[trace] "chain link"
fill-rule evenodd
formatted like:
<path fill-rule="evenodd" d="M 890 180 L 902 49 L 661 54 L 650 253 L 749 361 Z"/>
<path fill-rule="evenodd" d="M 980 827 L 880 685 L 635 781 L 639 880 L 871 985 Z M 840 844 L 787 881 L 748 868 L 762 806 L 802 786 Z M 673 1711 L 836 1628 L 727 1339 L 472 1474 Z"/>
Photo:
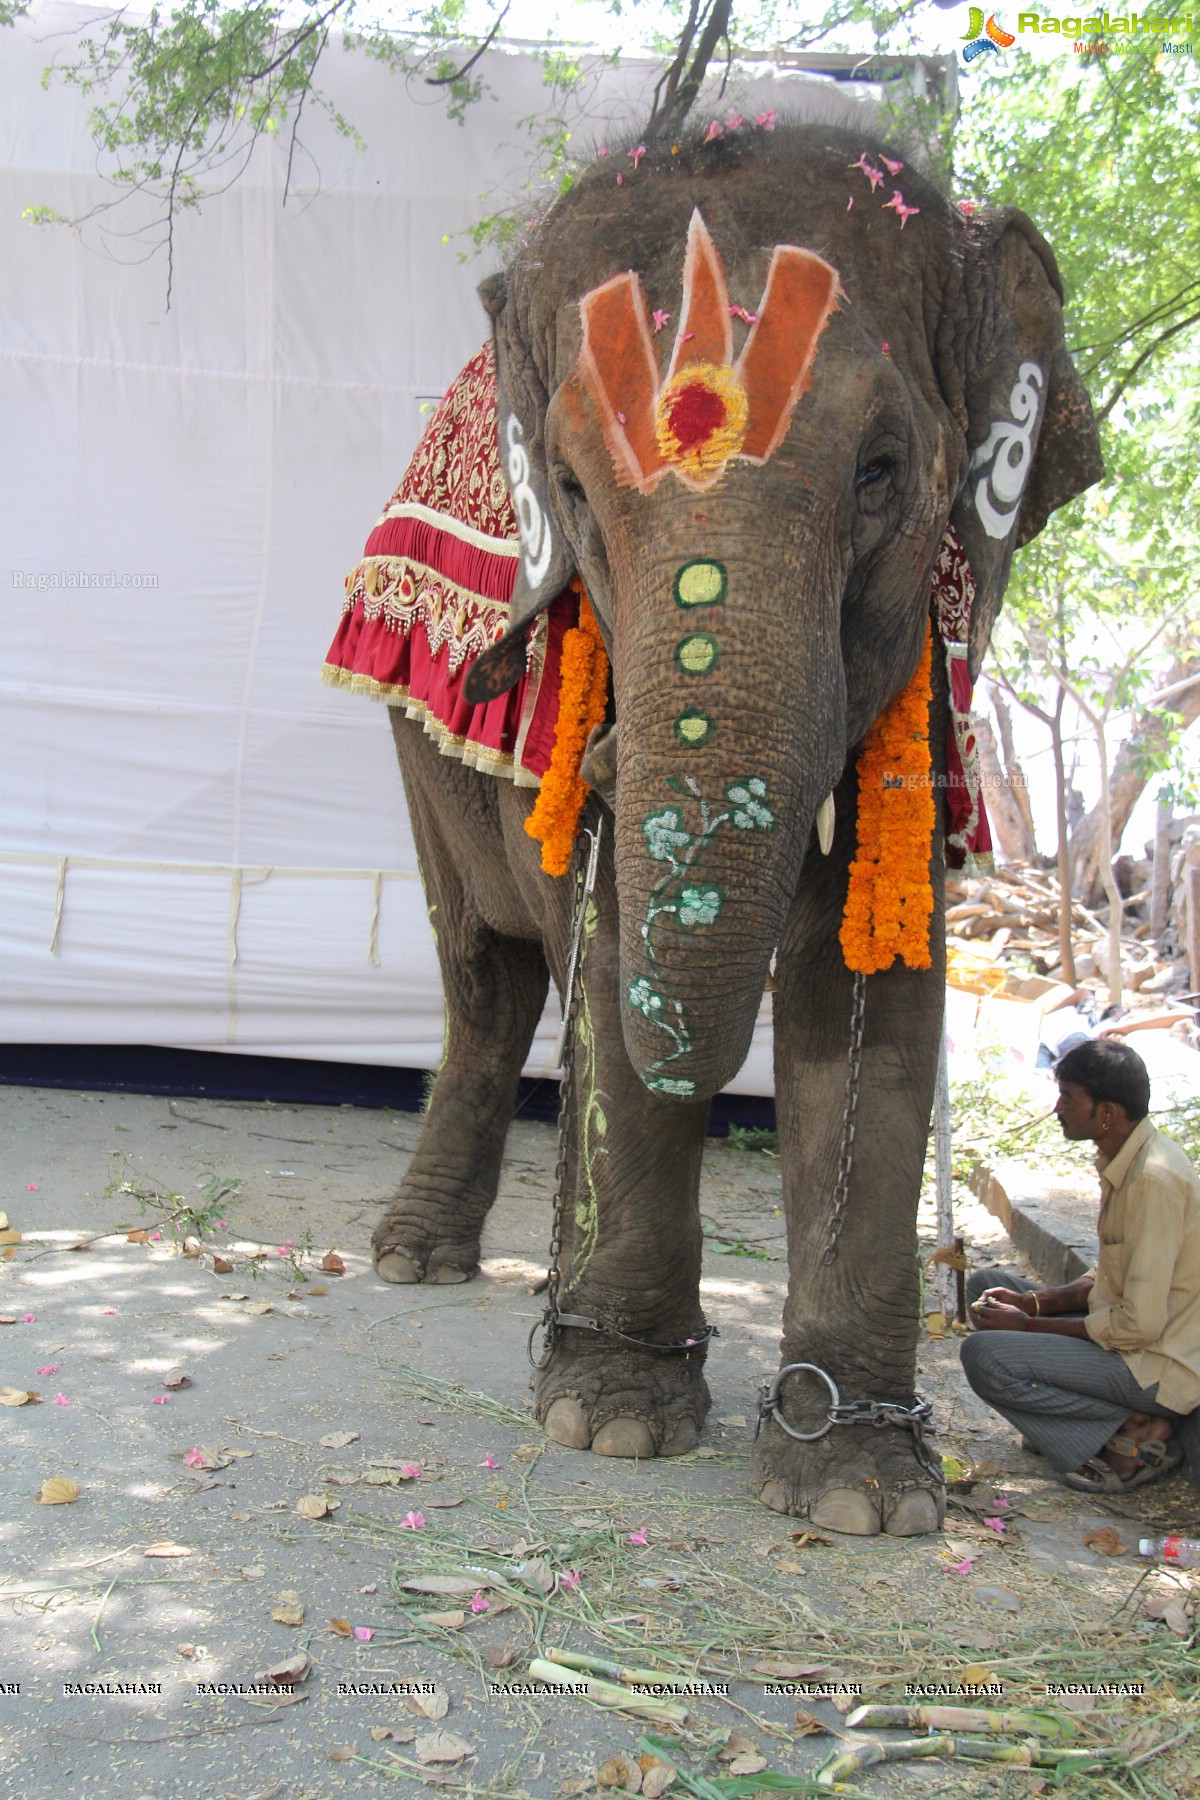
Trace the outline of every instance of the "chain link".
<path fill-rule="evenodd" d="M 932 1414 L 932 1404 L 917 1395 L 912 1406 L 864 1399 L 843 1403 L 834 1379 L 820 1366 L 807 1362 L 784 1365 L 770 1384 L 764 1384 L 760 1396 L 758 1430 L 767 1418 L 773 1418 L 787 1434 L 798 1441 L 811 1442 L 824 1436 L 836 1425 L 866 1425 L 876 1428 L 899 1427 L 912 1431 L 917 1459 L 928 1472 L 942 1480 L 941 1463 L 925 1443 L 924 1430 Z M 798 1432 L 783 1416 L 780 1403 L 780 1390 L 785 1376 L 802 1371 L 814 1373 L 827 1384 L 831 1398 L 823 1424 L 811 1432 Z"/>
<path fill-rule="evenodd" d="M 828 1239 L 822 1257 L 823 1264 L 827 1266 L 833 1263 L 838 1253 L 838 1242 L 843 1226 L 848 1201 L 856 1128 L 856 1120 L 864 1036 L 866 977 L 860 970 L 854 974 L 851 1014 L 848 1066 L 839 1160 Z"/>
<path fill-rule="evenodd" d="M 542 1361 L 554 1347 L 558 1334 L 562 1243 L 569 1174 L 570 1117 L 573 1094 L 575 1025 L 579 1002 L 579 977 L 580 955 L 587 905 L 595 885 L 603 818 L 600 814 L 594 830 L 588 828 L 576 841 L 572 928 L 559 1045 L 559 1061 L 562 1069 L 555 1182 L 545 1308 L 540 1322 L 543 1333 Z M 590 844 L 586 861 L 580 853 L 584 836 Z M 529 1355 L 532 1362 L 532 1343 L 536 1324 L 529 1337 Z"/>

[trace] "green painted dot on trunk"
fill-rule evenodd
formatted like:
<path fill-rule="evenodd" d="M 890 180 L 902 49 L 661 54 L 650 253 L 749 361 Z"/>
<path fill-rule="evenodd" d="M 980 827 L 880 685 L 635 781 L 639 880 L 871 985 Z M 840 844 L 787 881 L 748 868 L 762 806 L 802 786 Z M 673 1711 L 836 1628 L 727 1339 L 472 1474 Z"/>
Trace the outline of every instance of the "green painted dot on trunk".
<path fill-rule="evenodd" d="M 708 741 L 715 729 L 714 721 L 705 713 L 698 709 L 687 709 L 676 721 L 675 728 L 677 735 L 682 743 L 690 747 L 699 747 Z"/>
<path fill-rule="evenodd" d="M 721 563 L 707 559 L 695 559 L 683 565 L 675 576 L 674 593 L 677 605 L 686 608 L 722 604 L 727 594 L 727 574 Z"/>
<path fill-rule="evenodd" d="M 689 674 L 705 674 L 710 673 L 719 658 L 719 646 L 715 638 L 707 634 L 694 634 L 682 640 L 676 649 L 676 660 L 680 668 Z"/>

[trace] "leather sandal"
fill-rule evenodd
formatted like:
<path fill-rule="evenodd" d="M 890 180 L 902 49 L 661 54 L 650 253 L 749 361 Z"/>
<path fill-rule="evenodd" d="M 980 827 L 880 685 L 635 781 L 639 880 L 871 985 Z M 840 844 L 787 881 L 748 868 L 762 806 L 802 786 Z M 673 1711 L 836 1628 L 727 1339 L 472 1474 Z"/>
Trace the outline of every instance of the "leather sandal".
<path fill-rule="evenodd" d="M 1136 1455 L 1139 1466 L 1127 1475 L 1122 1475 L 1099 1457 L 1090 1458 L 1077 1470 L 1059 1475 L 1060 1482 L 1071 1490 L 1094 1494 L 1111 1494 L 1130 1491 L 1158 1479 L 1179 1467 L 1183 1460 L 1183 1448 L 1174 1440 L 1150 1440 L 1137 1445 L 1132 1440 L 1118 1436 L 1108 1442 L 1118 1454 Z"/>

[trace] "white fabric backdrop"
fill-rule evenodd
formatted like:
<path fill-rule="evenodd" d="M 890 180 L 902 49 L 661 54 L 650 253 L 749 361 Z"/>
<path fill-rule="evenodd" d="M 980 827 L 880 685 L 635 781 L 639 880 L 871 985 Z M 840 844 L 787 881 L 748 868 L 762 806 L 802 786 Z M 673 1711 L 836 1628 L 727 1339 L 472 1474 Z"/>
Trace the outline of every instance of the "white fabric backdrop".
<path fill-rule="evenodd" d="M 362 154 L 313 114 L 285 209 L 286 142 L 265 144 L 232 190 L 176 224 L 173 300 L 165 310 L 166 256 L 148 254 L 147 211 L 131 202 L 74 233 L 24 223 L 21 209 L 42 203 L 77 218 L 112 197 L 97 175 L 82 96 L 39 78 L 76 10 L 55 4 L 5 34 L 0 113 L 0 569 L 4 654 L 0 677 L 0 1032 L 8 1042 L 143 1043 L 420 1067 L 436 1065 L 442 1042 L 440 984 L 384 708 L 320 686 L 319 670 L 340 614 L 344 576 L 421 434 L 421 402 L 438 396 L 486 333 L 474 285 L 490 265 L 442 243 L 471 222 L 498 170 L 521 167 L 516 121 L 543 105 L 540 68 L 530 58 L 491 55 L 486 75 L 498 98 L 473 108 L 466 129 L 367 59 L 330 52 L 322 84 L 370 142 Z M 765 1012 L 736 1091 L 771 1093 L 769 1023 Z M 638 116 L 647 68 L 605 77 L 611 117 Z M 555 1026 L 548 1008 L 528 1072 L 548 1073 Z M 775 104 L 780 90 L 762 82 L 757 104 Z M 830 108 L 862 114 L 848 93 Z"/>

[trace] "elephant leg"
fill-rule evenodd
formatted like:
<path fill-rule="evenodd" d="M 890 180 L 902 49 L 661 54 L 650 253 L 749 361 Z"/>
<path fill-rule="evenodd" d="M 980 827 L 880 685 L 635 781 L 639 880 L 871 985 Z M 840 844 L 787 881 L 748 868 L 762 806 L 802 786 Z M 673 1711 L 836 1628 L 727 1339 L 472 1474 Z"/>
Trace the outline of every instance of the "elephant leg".
<path fill-rule="evenodd" d="M 519 1076 L 544 1005 L 549 980 L 545 957 L 530 920 L 528 938 L 514 933 L 528 918 L 507 872 L 497 790 L 507 784 L 489 779 L 440 754 L 417 724 L 396 714 L 393 719 L 413 829 L 442 976 L 446 1017 L 444 1056 L 431 1093 L 422 1132 L 396 1198 L 376 1228 L 372 1241 L 376 1273 L 390 1282 L 461 1282 L 477 1274 L 483 1221 L 495 1198 L 507 1129 L 514 1110 Z"/>
<path fill-rule="evenodd" d="M 863 1045 L 852 1162 L 834 1257 L 826 1260 L 838 1202 L 854 978 L 845 968 L 838 938 L 855 815 L 852 774 L 839 796 L 840 840 L 829 859 L 810 859 L 778 953 L 775 999 L 776 1087 L 789 1243 L 789 1289 L 783 1319 L 782 1363 L 811 1362 L 832 1376 L 843 1402 L 870 1400 L 913 1406 L 920 1289 L 915 1215 L 926 1150 L 944 1002 L 941 882 L 937 881 L 931 971 L 910 971 L 902 966 L 866 977 Z M 902 1425 L 838 1424 L 810 1443 L 795 1440 L 769 1415 L 756 1441 L 752 1465 L 753 1486 L 765 1504 L 847 1533 L 910 1535 L 937 1529 L 944 1515 L 944 1492 L 936 1458 Z M 796 1431 L 815 1432 L 825 1423 L 831 1395 L 819 1377 L 801 1372 L 785 1378 L 778 1405 Z"/>
<path fill-rule="evenodd" d="M 702 1241 L 698 1205 L 700 1164 L 708 1104 L 687 1105 L 653 1096 L 637 1078 L 626 1053 L 619 1021 L 619 951 L 610 830 L 582 943 L 580 990 L 574 1030 L 567 1167 L 558 1304 L 560 1312 L 581 1316 L 653 1345 L 684 1345 L 704 1331 L 699 1292 Z M 609 1334 L 565 1325 L 558 1330 L 534 1377 L 535 1412 L 550 1438 L 569 1447 L 629 1458 L 681 1454 L 695 1447 L 710 1401 L 704 1374 L 705 1344 L 676 1350 L 643 1348 Z M 565 916 L 550 936 L 556 968 L 567 934 Z"/>

